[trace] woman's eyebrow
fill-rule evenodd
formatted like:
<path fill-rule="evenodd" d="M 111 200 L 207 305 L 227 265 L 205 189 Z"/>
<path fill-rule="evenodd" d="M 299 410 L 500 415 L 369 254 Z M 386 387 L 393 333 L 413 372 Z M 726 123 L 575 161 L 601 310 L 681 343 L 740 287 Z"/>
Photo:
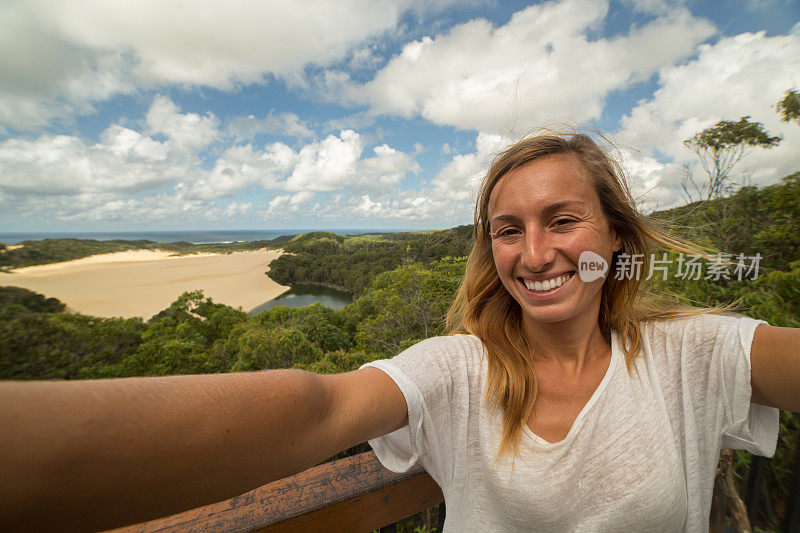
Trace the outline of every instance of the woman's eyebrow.
<path fill-rule="evenodd" d="M 571 207 L 578 208 L 581 210 L 585 210 L 587 205 L 585 202 L 577 200 L 570 200 L 568 201 L 563 201 L 548 205 L 543 211 L 543 215 L 547 216 L 563 208 L 567 207 Z"/>
<path fill-rule="evenodd" d="M 502 222 L 515 222 L 520 220 L 519 218 L 513 215 L 509 214 L 503 214 L 492 218 L 490 221 L 490 226 L 492 226 Z"/>
<path fill-rule="evenodd" d="M 545 217 L 551 216 L 555 212 L 564 208 L 576 208 L 582 211 L 586 210 L 587 205 L 585 202 L 578 200 L 569 200 L 554 203 L 545 207 L 542 212 Z M 520 218 L 511 214 L 502 214 L 495 217 L 490 220 L 490 226 L 503 222 L 515 222 L 520 220 Z"/>

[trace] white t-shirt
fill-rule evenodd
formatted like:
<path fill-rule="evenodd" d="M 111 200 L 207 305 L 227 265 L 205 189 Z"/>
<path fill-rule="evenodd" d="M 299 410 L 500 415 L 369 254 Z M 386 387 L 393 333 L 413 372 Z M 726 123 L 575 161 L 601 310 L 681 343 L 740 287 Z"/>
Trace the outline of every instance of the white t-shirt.
<path fill-rule="evenodd" d="M 493 464 L 503 431 L 500 410 L 491 415 L 484 402 L 488 367 L 481 342 L 472 335 L 443 336 L 422 341 L 391 359 L 363 364 L 380 369 L 395 381 L 407 400 L 409 425 L 369 442 L 383 466 L 402 473 L 418 461 L 442 488 L 447 508 L 444 532 L 479 531 L 707 531 L 715 470 L 721 448 L 736 448 L 767 456 L 775 454 L 778 429 L 778 410 L 750 403 L 750 348 L 756 325 L 765 322 L 737 316 L 703 315 L 690 318 L 642 324 L 642 352 L 629 376 L 616 332 L 612 332 L 612 356 L 606 375 L 574 422 L 564 441 L 549 444 L 524 426 L 512 478 L 510 457 Z"/>

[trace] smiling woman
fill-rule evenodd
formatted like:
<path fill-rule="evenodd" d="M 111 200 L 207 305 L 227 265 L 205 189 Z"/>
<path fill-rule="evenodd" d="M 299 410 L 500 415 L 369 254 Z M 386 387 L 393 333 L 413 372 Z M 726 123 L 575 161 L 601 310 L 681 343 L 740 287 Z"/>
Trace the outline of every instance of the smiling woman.
<path fill-rule="evenodd" d="M 547 135 L 525 138 L 499 154 L 482 184 L 476 209 L 475 241 L 460 290 L 447 318 L 452 335 L 423 340 L 391 359 L 369 362 L 353 373 L 320 375 L 293 370 L 58 383 L 0 383 L 0 502 L 0 524 L 38 530 L 67 523 L 86 530 L 149 519 L 225 499 L 306 468 L 367 439 L 384 466 L 399 473 L 419 462 L 442 489 L 447 507 L 445 531 L 700 531 L 707 530 L 716 463 L 722 446 L 770 456 L 776 450 L 778 408 L 800 411 L 800 329 L 776 328 L 746 317 L 719 314 L 722 310 L 663 305 L 641 277 L 616 276 L 624 254 L 645 254 L 653 244 L 689 252 L 696 248 L 673 240 L 639 214 L 614 161 L 587 135 Z M 583 253 L 610 267 L 601 277 L 581 275 Z"/>
<path fill-rule="evenodd" d="M 778 387 L 787 395 L 780 401 L 760 397 L 758 383 L 763 379 L 775 387 L 763 367 L 784 367 L 794 387 L 800 386 L 797 351 L 786 346 L 780 362 L 756 363 L 768 345 L 761 340 L 768 333 L 797 339 L 799 331 L 773 328 L 746 317 L 719 315 L 728 308 L 701 309 L 664 304 L 640 277 L 610 276 L 618 270 L 622 254 L 643 254 L 645 273 L 651 245 L 684 252 L 702 252 L 691 244 L 677 242 L 638 213 L 618 166 L 589 136 L 579 135 L 535 135 L 508 148 L 496 158 L 483 183 L 476 208 L 475 241 L 461 289 L 448 317 L 451 332 L 467 334 L 424 341 L 392 359 L 366 364 L 384 371 L 401 389 L 408 405 L 408 427 L 369 442 L 385 466 L 401 472 L 418 460 L 442 487 L 448 507 L 446 530 L 616 530 L 699 531 L 707 528 L 716 463 L 721 445 L 767 455 L 774 453 L 777 434 L 777 410 L 766 406 L 799 409 L 800 401 L 787 384 Z M 583 254 L 607 268 L 608 276 L 580 275 Z M 754 360 L 751 390 L 750 354 Z"/>

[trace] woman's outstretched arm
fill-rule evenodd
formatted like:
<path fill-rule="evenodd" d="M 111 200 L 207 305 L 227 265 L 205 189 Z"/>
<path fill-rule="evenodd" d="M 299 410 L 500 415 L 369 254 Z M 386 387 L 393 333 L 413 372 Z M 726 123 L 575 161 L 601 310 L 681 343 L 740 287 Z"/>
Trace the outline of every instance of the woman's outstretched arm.
<path fill-rule="evenodd" d="M 319 375 L 297 370 L 280 370 L 263 372 L 78 381 L 0 382 L 0 523 L 3 529 L 63 529 L 98 530 L 152 519 L 230 498 L 277 479 L 302 471 L 353 445 L 394 430 L 408 423 L 404 397 L 392 380 L 374 367 L 357 371 L 338 375 Z"/>
<path fill-rule="evenodd" d="M 751 350 L 751 370 L 752 402 L 780 409 L 800 412 L 800 328 L 773 327 L 761 324 L 755 330 Z"/>

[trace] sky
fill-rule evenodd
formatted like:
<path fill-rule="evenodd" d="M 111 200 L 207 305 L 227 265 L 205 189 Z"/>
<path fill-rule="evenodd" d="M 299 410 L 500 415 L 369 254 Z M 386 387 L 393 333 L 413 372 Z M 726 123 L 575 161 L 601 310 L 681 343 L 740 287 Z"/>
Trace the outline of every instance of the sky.
<path fill-rule="evenodd" d="M 701 182 L 703 169 L 681 141 L 718 122 L 748 116 L 783 141 L 776 149 L 753 149 L 735 169 L 735 183 L 764 186 L 800 169 L 800 124 L 780 122 L 774 106 L 789 88 L 800 88 L 800 3 L 795 0 L 620 0 L 484 1 L 422 0 L 184 1 L 162 0 L 0 0 L 0 232 L 256 229 L 439 229 L 472 222 L 476 187 L 494 155 L 506 145 L 543 127 L 563 131 L 585 128 L 604 133 L 624 167 L 636 202 L 644 212 L 686 204 L 680 185 L 688 175 Z"/>

